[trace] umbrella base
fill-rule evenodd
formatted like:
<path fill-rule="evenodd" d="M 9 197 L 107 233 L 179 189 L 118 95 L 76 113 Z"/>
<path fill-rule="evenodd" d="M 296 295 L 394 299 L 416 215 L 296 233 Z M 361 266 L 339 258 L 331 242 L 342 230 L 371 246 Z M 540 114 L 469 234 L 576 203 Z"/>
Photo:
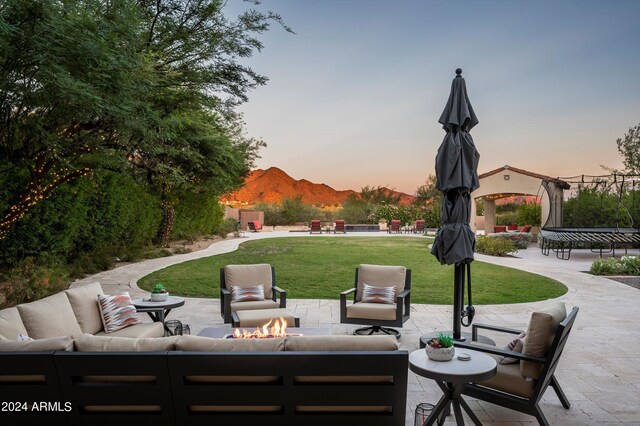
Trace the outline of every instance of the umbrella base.
<path fill-rule="evenodd" d="M 355 330 L 353 334 L 356 335 L 373 335 L 376 333 L 383 333 L 387 335 L 394 335 L 398 340 L 401 336 L 401 334 L 398 330 L 386 327 L 380 326 L 371 326 L 367 327 L 360 328 Z"/>
<path fill-rule="evenodd" d="M 426 334 L 421 336 L 419 346 L 421 348 L 425 348 L 429 340 L 438 336 L 439 333 L 450 334 L 448 335 L 453 335 L 453 331 L 440 331 Z M 478 342 L 490 345 L 495 346 L 495 341 L 489 338 L 484 336 L 478 335 Z M 462 332 L 460 341 L 472 341 L 472 333 Z"/>

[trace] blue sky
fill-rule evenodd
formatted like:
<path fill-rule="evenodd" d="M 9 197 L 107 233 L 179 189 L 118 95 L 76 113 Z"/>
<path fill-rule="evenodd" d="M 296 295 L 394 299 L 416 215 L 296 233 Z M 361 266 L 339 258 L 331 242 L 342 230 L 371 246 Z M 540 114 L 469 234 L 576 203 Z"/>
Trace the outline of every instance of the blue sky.
<path fill-rule="evenodd" d="M 481 156 L 480 174 L 506 164 L 555 177 L 582 174 L 602 174 L 601 165 L 617 168 L 622 167 L 615 140 L 640 121 L 640 1 L 459 1 L 453 2 L 406 0 L 265 0 L 257 9 L 278 12 L 297 34 L 288 34 L 276 25 L 261 37 L 266 48 L 245 62 L 271 81 L 250 93 L 250 101 L 242 106 L 249 136 L 261 137 L 268 143 L 257 165 L 262 168 L 277 166 L 296 178 L 326 183 L 337 189 L 358 189 L 365 185 L 386 185 L 411 194 L 434 170 L 434 158 L 444 134 L 437 121 L 446 102 L 455 68 L 462 67 L 470 99 L 481 123 L 471 131 Z M 253 6 L 249 3 L 230 0 L 227 12 L 233 14 Z"/>

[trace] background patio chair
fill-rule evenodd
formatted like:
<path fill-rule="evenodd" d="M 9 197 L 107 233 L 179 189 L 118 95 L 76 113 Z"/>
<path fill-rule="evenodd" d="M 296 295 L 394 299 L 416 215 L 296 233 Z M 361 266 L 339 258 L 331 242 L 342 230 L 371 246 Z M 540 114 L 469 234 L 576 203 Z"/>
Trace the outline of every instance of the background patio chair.
<path fill-rule="evenodd" d="M 249 265 L 228 265 L 220 270 L 220 303 L 221 315 L 226 323 L 232 323 L 232 311 L 245 310 L 286 308 L 286 292 L 276 286 L 275 273 L 275 268 L 268 264 L 251 264 Z M 231 288 L 234 286 L 245 287 L 260 285 L 264 286 L 264 300 L 254 301 L 246 301 L 232 302 Z M 280 300 L 277 301 L 278 295 Z"/>
<path fill-rule="evenodd" d="M 319 220 L 311 220 L 310 230 L 310 234 L 316 232 L 321 234 L 322 232 L 321 225 L 321 221 Z"/>
<path fill-rule="evenodd" d="M 411 270 L 401 266 L 386 266 L 361 264 L 355 270 L 355 287 L 340 294 L 340 323 L 370 325 L 353 331 L 357 335 L 369 335 L 380 332 L 400 337 L 400 331 L 387 327 L 402 327 L 403 323 L 409 319 L 410 313 Z M 376 287 L 390 287 L 395 286 L 396 290 L 394 299 L 395 303 L 375 303 L 363 301 L 363 294 L 364 284 Z M 347 305 L 347 298 L 348 294 L 353 294 L 353 304 Z"/>
<path fill-rule="evenodd" d="M 568 409 L 570 405 L 554 374 L 556 368 L 579 309 L 575 306 L 567 316 L 563 302 L 556 302 L 532 314 L 529 324 L 522 353 L 476 343 L 478 328 L 517 335 L 522 331 L 507 328 L 478 324 L 474 324 L 472 330 L 472 342 L 453 342 L 457 348 L 467 348 L 491 354 L 497 359 L 501 356 L 516 358 L 520 362 L 504 365 L 498 364 L 497 375 L 488 381 L 468 384 L 463 390 L 463 394 L 524 413 L 535 416 L 541 426 L 549 424 L 538 403 L 548 387 L 552 387 L 564 408 Z"/>
<path fill-rule="evenodd" d="M 416 220 L 414 230 L 415 233 L 421 233 L 421 234 L 425 232 L 425 220 Z"/>
<path fill-rule="evenodd" d="M 531 228 L 531 226 L 529 225 L 525 225 L 518 231 L 522 233 L 526 233 L 530 232 Z"/>
<path fill-rule="evenodd" d="M 506 226 L 494 226 L 494 228 L 493 232 L 496 233 L 500 233 L 508 231 Z"/>
<path fill-rule="evenodd" d="M 259 221 L 255 220 L 253 221 L 249 221 L 248 224 L 250 230 L 254 232 L 256 232 L 262 229 L 262 226 Z"/>
<path fill-rule="evenodd" d="M 389 229 L 389 233 L 401 233 L 401 221 L 399 220 L 391 220 L 391 222 L 388 229 Z"/>
<path fill-rule="evenodd" d="M 346 235 L 345 225 L 345 221 L 343 220 L 336 220 L 335 223 L 334 234 L 337 233 L 345 233 Z"/>

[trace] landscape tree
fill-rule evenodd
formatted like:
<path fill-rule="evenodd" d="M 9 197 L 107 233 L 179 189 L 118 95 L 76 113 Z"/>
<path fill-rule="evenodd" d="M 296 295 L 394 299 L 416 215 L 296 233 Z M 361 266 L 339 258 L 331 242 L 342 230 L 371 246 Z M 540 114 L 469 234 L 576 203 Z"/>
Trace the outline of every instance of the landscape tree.
<path fill-rule="evenodd" d="M 426 180 L 424 184 L 418 187 L 415 194 L 415 199 L 413 203 L 417 205 L 423 205 L 433 203 L 438 203 L 442 196 L 441 192 L 436 188 L 436 175 L 429 175 Z"/>
<path fill-rule="evenodd" d="M 263 47 L 255 36 L 267 30 L 272 22 L 283 23 L 278 15 L 250 10 L 231 21 L 223 13 L 224 2 L 217 0 L 186 2 L 179 0 L 131 0 L 58 2 L 54 0 L 9 0 L 0 4 L 0 143 L 0 174 L 10 173 L 22 188 L 4 202 L 7 206 L 0 220 L 0 238 L 4 238 L 15 223 L 60 186 L 100 169 L 130 174 L 164 195 L 165 213 L 172 213 L 169 193 L 172 189 L 185 186 L 222 193 L 241 184 L 263 142 L 243 137 L 241 119 L 233 108 L 247 100 L 247 91 L 265 83 L 267 79 L 239 62 Z"/>
<path fill-rule="evenodd" d="M 634 127 L 629 128 L 628 133 L 625 134 L 623 138 L 617 138 L 617 144 L 619 153 L 623 156 L 623 163 L 625 167 L 625 172 L 629 174 L 640 174 L 640 123 Z"/>

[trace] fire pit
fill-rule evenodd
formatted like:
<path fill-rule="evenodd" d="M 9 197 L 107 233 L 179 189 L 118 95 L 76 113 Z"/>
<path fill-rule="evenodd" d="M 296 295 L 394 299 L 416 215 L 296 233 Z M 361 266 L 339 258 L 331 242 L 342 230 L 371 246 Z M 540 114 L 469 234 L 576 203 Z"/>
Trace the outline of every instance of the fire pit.
<path fill-rule="evenodd" d="M 271 320 L 266 324 L 262 326 L 256 327 L 256 329 L 252 331 L 246 329 L 236 328 L 232 334 L 226 334 L 223 338 L 230 339 L 253 339 L 276 338 L 290 336 L 300 336 L 303 334 L 297 333 L 287 333 L 287 322 L 282 316 L 276 321 Z"/>

